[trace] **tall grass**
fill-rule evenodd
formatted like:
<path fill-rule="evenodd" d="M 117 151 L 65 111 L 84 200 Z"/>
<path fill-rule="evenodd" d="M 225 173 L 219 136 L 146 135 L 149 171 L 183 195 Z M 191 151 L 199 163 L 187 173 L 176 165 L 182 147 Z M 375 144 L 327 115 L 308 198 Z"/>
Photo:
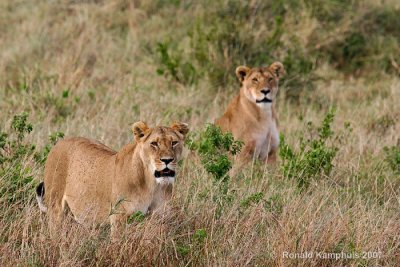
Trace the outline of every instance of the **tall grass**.
<path fill-rule="evenodd" d="M 122 0 L 100 1 L 20 1 L 2 0 L 0 7 L 0 266 L 138 266 L 142 265 L 197 266 L 394 266 L 400 265 L 400 194 L 399 155 L 400 125 L 399 32 L 397 28 L 400 10 L 397 1 L 316 1 L 312 0 L 246 1 L 221 0 L 215 1 L 134 1 Z M 188 152 L 180 167 L 170 209 L 166 213 L 133 217 L 121 242 L 110 242 L 108 226 L 90 228 L 79 225 L 68 216 L 57 238 L 50 239 L 45 215 L 41 214 L 34 200 L 34 186 L 43 178 L 43 163 L 51 146 L 64 132 L 66 136 L 80 135 L 99 140 L 116 149 L 133 140 L 129 125 L 140 119 L 154 125 L 178 120 L 188 122 L 193 131 L 199 131 L 221 114 L 239 87 L 234 74 L 236 65 L 267 65 L 276 60 L 283 61 L 288 74 L 281 84 L 277 102 L 280 130 L 285 137 L 284 143 L 296 156 L 291 159 L 284 155 L 276 165 L 265 166 L 255 162 L 247 166 L 222 189 L 198 153 Z M 283 257 L 283 253 L 304 251 L 359 254 L 376 251 L 380 257 L 327 259 L 314 257 L 310 259 L 290 259 Z M 326 138 L 318 139 L 318 125 L 330 131 Z M 324 120 L 332 106 L 336 107 L 334 119 Z M 312 168 L 322 162 L 327 169 Z"/>

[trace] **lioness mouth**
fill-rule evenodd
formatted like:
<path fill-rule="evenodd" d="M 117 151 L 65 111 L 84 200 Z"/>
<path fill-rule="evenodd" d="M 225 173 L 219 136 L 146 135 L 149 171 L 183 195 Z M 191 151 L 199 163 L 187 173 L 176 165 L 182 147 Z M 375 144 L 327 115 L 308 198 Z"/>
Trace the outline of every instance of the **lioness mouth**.
<path fill-rule="evenodd" d="M 164 169 L 160 171 L 156 170 L 154 174 L 156 178 L 165 177 L 174 177 L 175 175 L 175 171 L 171 170 L 167 168 Z"/>
<path fill-rule="evenodd" d="M 256 103 L 272 103 L 272 100 L 267 98 L 268 97 L 264 97 L 262 100 L 256 100 Z"/>

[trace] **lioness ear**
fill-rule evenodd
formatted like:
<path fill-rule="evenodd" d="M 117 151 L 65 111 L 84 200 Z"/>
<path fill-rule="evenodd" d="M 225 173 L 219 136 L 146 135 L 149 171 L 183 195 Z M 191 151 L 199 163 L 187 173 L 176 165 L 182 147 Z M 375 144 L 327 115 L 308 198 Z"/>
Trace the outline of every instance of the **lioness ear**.
<path fill-rule="evenodd" d="M 132 125 L 132 130 L 136 141 L 140 141 L 142 137 L 146 136 L 145 135 L 145 133 L 149 128 L 145 122 L 141 121 L 137 122 Z"/>
<path fill-rule="evenodd" d="M 250 68 L 246 66 L 238 66 L 236 69 L 236 75 L 241 83 L 244 79 L 249 72 L 250 70 Z"/>
<path fill-rule="evenodd" d="M 189 129 L 188 124 L 184 123 L 176 122 L 172 124 L 171 128 L 177 131 L 183 135 L 184 137 L 189 131 Z"/>
<path fill-rule="evenodd" d="M 280 62 L 274 62 L 268 67 L 269 69 L 273 74 L 275 76 L 279 79 L 285 74 L 285 72 L 283 64 Z"/>

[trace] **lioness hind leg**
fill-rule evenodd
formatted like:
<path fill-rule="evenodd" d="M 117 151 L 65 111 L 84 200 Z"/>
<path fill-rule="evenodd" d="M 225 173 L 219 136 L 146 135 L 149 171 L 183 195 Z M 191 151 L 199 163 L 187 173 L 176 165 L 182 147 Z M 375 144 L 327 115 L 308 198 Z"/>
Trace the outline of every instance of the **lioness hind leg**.
<path fill-rule="evenodd" d="M 51 236 L 57 236 L 58 233 L 61 227 L 61 225 L 63 217 L 63 211 L 61 205 L 53 205 L 49 211 L 49 227 Z"/>
<path fill-rule="evenodd" d="M 50 206 L 49 213 L 49 222 L 50 234 L 53 236 L 57 236 L 61 227 L 61 225 L 63 221 L 66 204 L 64 197 L 60 200 L 52 198 L 53 201 Z"/>

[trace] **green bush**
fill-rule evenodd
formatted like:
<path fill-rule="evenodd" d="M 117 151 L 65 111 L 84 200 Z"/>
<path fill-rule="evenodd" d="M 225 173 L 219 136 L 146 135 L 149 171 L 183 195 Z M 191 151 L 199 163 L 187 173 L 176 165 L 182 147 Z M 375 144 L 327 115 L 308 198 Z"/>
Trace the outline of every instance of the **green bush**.
<path fill-rule="evenodd" d="M 35 184 L 32 173 L 34 168 L 42 166 L 46 159 L 51 147 L 63 134 L 58 132 L 50 136 L 51 144 L 46 145 L 42 151 L 37 150 L 37 146 L 26 140 L 26 136 L 31 133 L 33 129 L 33 125 L 28 122 L 28 113 L 25 112 L 14 116 L 9 129 L 0 130 L 0 203 L 3 205 L 10 205 L 21 201 L 27 198 L 31 198 L 34 196 L 33 191 Z M 31 161 L 32 157 L 37 161 Z"/>
<path fill-rule="evenodd" d="M 338 148 L 331 141 L 334 137 L 334 133 L 331 128 L 331 124 L 334 118 L 334 109 L 330 109 L 323 121 L 321 126 L 317 128 L 313 127 L 312 123 L 308 123 L 308 130 L 310 137 L 309 139 L 300 138 L 298 152 L 288 144 L 287 144 L 283 135 L 281 135 L 279 154 L 282 160 L 281 166 L 283 171 L 283 175 L 288 178 L 297 180 L 299 188 L 308 187 L 311 179 L 321 174 L 329 175 L 333 167 L 333 161 L 336 155 Z M 314 132 L 318 133 L 315 136 Z"/>
<path fill-rule="evenodd" d="M 199 155 L 202 163 L 207 172 L 211 174 L 214 177 L 215 181 L 225 181 L 229 179 L 228 172 L 232 166 L 231 157 L 239 153 L 243 143 L 240 141 L 235 141 L 231 133 L 223 133 L 219 127 L 208 123 L 204 131 L 195 133 L 188 137 L 186 142 L 190 150 L 196 151 Z"/>
<path fill-rule="evenodd" d="M 217 203 L 216 217 L 221 216 L 225 204 L 231 203 L 236 193 L 229 191 L 229 182 L 230 178 L 228 174 L 229 171 L 232 167 L 232 163 L 233 157 L 239 153 L 244 142 L 234 140 L 232 133 L 223 133 L 219 127 L 208 123 L 204 131 L 196 132 L 193 133 L 187 138 L 186 143 L 190 150 L 197 152 L 200 158 L 202 164 L 205 169 L 214 179 L 214 183 L 218 188 L 218 194 L 213 197 L 213 201 Z"/>
<path fill-rule="evenodd" d="M 34 153 L 35 149 L 35 145 L 25 142 L 25 136 L 32 131 L 33 127 L 28 121 L 28 113 L 25 112 L 19 115 L 15 115 L 12 120 L 10 130 L 7 132 L 0 131 L 0 197 L 1 195 L 0 202 L 4 205 L 5 203 L 9 204 L 17 202 L 24 198 L 26 186 L 30 187 L 33 179 L 31 172 L 31 167 L 24 165 L 24 161 Z"/>

